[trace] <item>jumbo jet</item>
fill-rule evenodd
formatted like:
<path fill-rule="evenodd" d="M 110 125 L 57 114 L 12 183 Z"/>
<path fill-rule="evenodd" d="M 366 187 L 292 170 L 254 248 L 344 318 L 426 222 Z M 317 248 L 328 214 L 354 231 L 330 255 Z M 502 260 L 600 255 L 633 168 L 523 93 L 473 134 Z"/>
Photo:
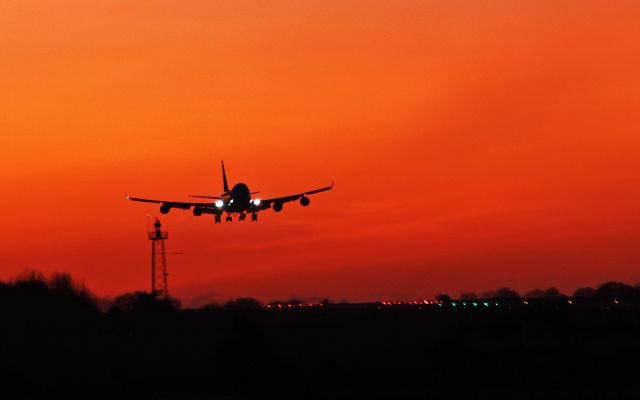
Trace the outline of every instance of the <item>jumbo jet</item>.
<path fill-rule="evenodd" d="M 222 175 L 224 192 L 218 196 L 191 195 L 189 197 L 215 200 L 215 202 L 182 202 L 137 198 L 125 194 L 127 200 L 160 204 L 160 213 L 167 214 L 173 208 L 185 210 L 193 209 L 193 215 L 198 216 L 205 214 L 213 214 L 215 217 L 215 223 L 220 223 L 222 215 L 226 213 L 226 222 L 232 221 L 232 215 L 237 213 L 240 221 L 245 220 L 247 214 L 251 214 L 251 221 L 257 221 L 258 212 L 271 208 L 277 212 L 282 211 L 284 203 L 299 200 L 301 205 L 307 207 L 310 203 L 309 195 L 329 190 L 333 188 L 333 183 L 329 186 L 305 192 L 287 196 L 263 200 L 250 196 L 259 192 L 251 192 L 246 184 L 242 183 L 236 183 L 230 191 L 223 161 L 222 163 Z"/>

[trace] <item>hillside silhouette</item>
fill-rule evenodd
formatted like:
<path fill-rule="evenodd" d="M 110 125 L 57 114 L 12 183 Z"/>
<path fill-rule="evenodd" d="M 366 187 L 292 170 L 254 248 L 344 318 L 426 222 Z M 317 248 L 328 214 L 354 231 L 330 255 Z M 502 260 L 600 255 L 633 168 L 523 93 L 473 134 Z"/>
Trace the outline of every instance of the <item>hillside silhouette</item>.
<path fill-rule="evenodd" d="M 126 293 L 108 302 L 96 298 L 89 290 L 66 274 L 55 274 L 47 278 L 34 271 L 0 284 L 1 349 L 0 354 L 0 396 L 8 398 L 43 398 L 61 395 L 65 398 L 144 399 L 184 398 L 255 399 L 271 396 L 281 399 L 437 398 L 618 399 L 636 398 L 640 391 L 638 360 L 640 355 L 640 288 L 617 282 L 606 282 L 596 288 L 580 288 L 570 298 L 554 288 L 535 289 L 522 295 L 507 287 L 478 296 L 468 293 L 456 299 L 441 293 L 433 303 L 405 301 L 358 304 L 333 304 L 327 300 L 317 305 L 306 305 L 298 300 L 262 304 L 254 299 L 238 299 L 225 304 L 185 310 L 176 299 L 163 299 L 145 292 Z"/>

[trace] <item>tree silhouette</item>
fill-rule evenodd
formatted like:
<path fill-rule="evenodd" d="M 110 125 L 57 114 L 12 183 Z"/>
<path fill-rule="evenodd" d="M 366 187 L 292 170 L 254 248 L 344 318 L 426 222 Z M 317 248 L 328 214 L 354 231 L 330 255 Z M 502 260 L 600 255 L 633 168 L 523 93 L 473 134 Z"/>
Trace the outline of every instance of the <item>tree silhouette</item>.
<path fill-rule="evenodd" d="M 447 303 L 452 301 L 451 297 L 449 295 L 445 294 L 438 294 L 435 298 L 436 300 Z"/>
<path fill-rule="evenodd" d="M 558 289 L 554 287 L 550 287 L 544 291 L 544 297 L 546 298 L 553 299 L 560 298 L 562 295 Z"/>
<path fill-rule="evenodd" d="M 596 297 L 602 299 L 623 299 L 627 300 L 639 298 L 638 293 L 633 287 L 624 283 L 620 282 L 605 282 L 597 288 Z"/>
<path fill-rule="evenodd" d="M 496 298 L 501 299 L 518 299 L 521 297 L 520 296 L 517 291 L 514 290 L 506 287 L 505 287 L 498 289 L 496 292 Z"/>
<path fill-rule="evenodd" d="M 574 291 L 573 297 L 582 298 L 592 298 L 596 296 L 597 292 L 597 290 L 591 287 L 582 287 L 584 288 L 579 288 Z"/>
<path fill-rule="evenodd" d="M 525 293 L 524 297 L 527 298 L 535 299 L 536 298 L 545 298 L 546 296 L 545 291 L 540 289 L 534 289 Z"/>
<path fill-rule="evenodd" d="M 262 307 L 262 303 L 256 299 L 252 298 L 238 298 L 240 299 L 232 300 L 228 301 L 223 307 L 230 310 L 243 311 L 255 310 Z"/>
<path fill-rule="evenodd" d="M 487 299 L 491 299 L 496 298 L 496 292 L 491 290 L 487 291 L 486 291 L 481 294 L 481 297 Z"/>
<path fill-rule="evenodd" d="M 138 291 L 131 293 L 126 293 L 115 298 L 111 310 L 132 313 L 140 313 L 144 314 L 157 313 L 172 313 L 180 309 L 180 304 L 177 299 L 169 298 L 160 298 L 154 293 L 150 293 Z"/>

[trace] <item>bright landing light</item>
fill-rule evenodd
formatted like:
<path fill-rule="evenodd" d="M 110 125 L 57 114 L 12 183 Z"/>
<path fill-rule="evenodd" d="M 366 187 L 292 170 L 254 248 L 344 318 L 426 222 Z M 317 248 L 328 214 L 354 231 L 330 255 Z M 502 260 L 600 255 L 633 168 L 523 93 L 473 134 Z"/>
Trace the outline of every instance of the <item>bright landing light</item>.
<path fill-rule="evenodd" d="M 220 208 L 223 207 L 224 203 L 222 200 L 217 200 L 215 203 L 216 207 Z"/>
<path fill-rule="evenodd" d="M 261 200 L 259 199 L 255 199 L 254 198 L 253 203 L 255 206 L 259 206 L 261 202 Z"/>

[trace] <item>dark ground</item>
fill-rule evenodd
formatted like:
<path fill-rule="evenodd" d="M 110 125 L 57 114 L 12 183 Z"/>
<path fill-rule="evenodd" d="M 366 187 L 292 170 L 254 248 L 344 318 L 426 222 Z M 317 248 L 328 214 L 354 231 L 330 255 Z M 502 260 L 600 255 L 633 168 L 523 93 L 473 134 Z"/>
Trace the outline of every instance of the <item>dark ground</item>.
<path fill-rule="evenodd" d="M 179 310 L 167 303 L 148 299 L 103 313 L 86 296 L 52 291 L 32 282 L 14 286 L 0 285 L 0 398 L 64 398 L 221 399 L 288 398 L 297 399 L 635 399 L 640 398 L 640 304 L 635 302 L 587 301 L 568 304 L 565 299 L 533 302 L 526 306 L 520 301 L 504 302 L 498 307 L 452 308 L 451 304 L 385 307 L 377 304 L 278 310 L 269 309 L 233 310 L 214 307 L 196 310 Z"/>

